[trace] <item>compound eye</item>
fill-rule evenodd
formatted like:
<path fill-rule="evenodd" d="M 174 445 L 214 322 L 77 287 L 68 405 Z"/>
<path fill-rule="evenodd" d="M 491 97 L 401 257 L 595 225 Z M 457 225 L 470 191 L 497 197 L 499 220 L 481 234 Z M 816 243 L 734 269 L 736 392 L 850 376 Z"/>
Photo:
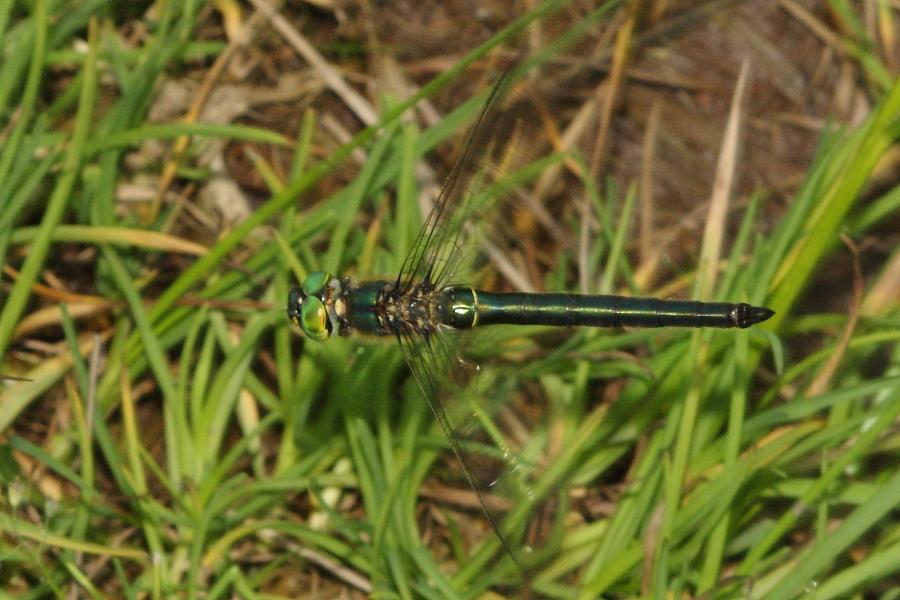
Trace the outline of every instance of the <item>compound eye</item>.
<path fill-rule="evenodd" d="M 300 326 L 306 336 L 317 341 L 324 341 L 330 337 L 332 330 L 332 326 L 328 316 L 326 308 L 321 299 L 316 296 L 307 296 L 302 302 L 300 310 Z"/>
<path fill-rule="evenodd" d="M 319 271 L 311 274 L 303 281 L 302 288 L 303 293 L 307 296 L 318 296 L 324 291 L 328 283 L 333 278 L 329 272 Z"/>

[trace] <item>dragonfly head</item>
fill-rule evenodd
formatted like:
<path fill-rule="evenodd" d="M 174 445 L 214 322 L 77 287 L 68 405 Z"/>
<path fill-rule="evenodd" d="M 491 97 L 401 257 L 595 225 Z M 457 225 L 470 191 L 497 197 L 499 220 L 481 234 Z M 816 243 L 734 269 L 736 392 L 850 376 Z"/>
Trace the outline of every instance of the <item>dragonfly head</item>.
<path fill-rule="evenodd" d="M 323 341 L 329 338 L 335 329 L 335 316 L 333 312 L 334 298 L 340 294 L 340 281 L 328 272 L 320 271 L 311 274 L 303 281 L 302 286 L 292 288 L 288 295 L 287 314 L 291 322 L 302 330 L 305 335 L 312 340 Z"/>

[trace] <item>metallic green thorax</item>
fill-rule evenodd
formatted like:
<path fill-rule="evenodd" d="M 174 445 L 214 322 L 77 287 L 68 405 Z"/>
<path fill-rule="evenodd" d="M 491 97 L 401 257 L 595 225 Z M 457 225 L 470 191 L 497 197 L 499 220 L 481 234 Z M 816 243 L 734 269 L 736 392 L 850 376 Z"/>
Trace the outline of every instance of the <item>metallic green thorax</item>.
<path fill-rule="evenodd" d="M 347 296 L 348 304 L 347 324 L 348 328 L 365 334 L 382 336 L 391 334 L 393 332 L 382 325 L 386 317 L 385 294 L 393 287 L 385 281 L 372 281 L 362 283 L 349 289 Z"/>

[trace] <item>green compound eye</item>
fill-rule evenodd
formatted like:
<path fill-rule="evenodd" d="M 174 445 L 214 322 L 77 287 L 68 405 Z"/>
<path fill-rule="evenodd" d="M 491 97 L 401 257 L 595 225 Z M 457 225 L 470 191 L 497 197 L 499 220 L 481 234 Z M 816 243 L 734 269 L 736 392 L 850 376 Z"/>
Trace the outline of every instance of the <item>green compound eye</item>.
<path fill-rule="evenodd" d="M 328 283 L 333 277 L 330 273 L 322 271 L 318 271 L 307 276 L 302 285 L 303 293 L 307 296 L 319 295 L 325 288 Z"/>
<path fill-rule="evenodd" d="M 300 318 L 300 325 L 305 335 L 311 339 L 318 341 L 322 341 L 326 340 L 330 337 L 332 330 L 332 326 L 330 321 L 324 304 L 321 299 L 316 296 L 307 296 L 302 303 Z"/>

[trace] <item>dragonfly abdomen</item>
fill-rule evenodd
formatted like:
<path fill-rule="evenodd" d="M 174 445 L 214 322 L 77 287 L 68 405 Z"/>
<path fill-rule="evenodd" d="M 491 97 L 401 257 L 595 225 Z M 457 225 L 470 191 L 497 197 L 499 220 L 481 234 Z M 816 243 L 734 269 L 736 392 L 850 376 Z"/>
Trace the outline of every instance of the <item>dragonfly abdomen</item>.
<path fill-rule="evenodd" d="M 767 319 L 773 314 L 770 310 L 741 303 L 707 303 L 695 301 L 615 296 L 599 296 L 572 294 L 493 293 L 462 287 L 444 289 L 440 313 L 442 323 L 460 329 L 492 324 L 612 327 L 653 327 L 676 326 L 691 327 L 744 328 Z"/>

